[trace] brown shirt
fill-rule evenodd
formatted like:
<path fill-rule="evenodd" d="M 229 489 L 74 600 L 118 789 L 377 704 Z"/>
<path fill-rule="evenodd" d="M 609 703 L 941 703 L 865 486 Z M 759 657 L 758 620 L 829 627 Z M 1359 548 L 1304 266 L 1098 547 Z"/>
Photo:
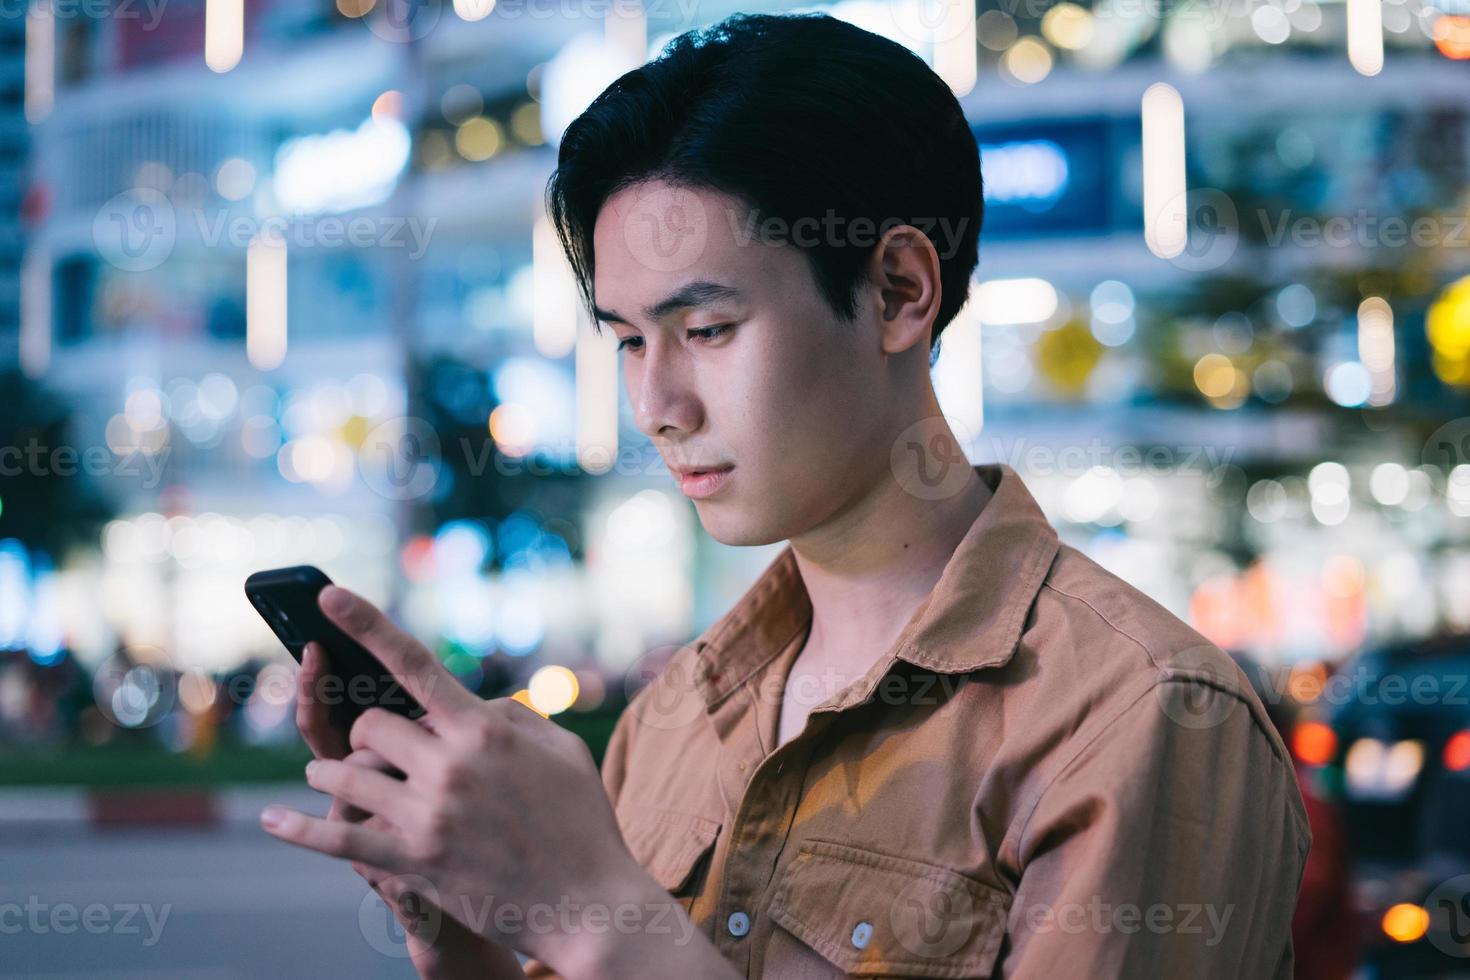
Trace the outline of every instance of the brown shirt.
<path fill-rule="evenodd" d="M 614 729 L 602 777 L 630 851 L 739 971 L 750 978 L 826 978 L 838 976 L 1076 978 L 1290 978 L 1290 921 L 1311 836 L 1287 753 L 1234 661 L 1177 618 L 1070 546 L 1062 544 L 1014 470 L 1003 464 L 975 468 L 994 493 L 892 648 L 867 674 L 812 710 L 803 733 L 776 748 L 782 687 L 810 626 L 810 603 L 789 545 L 733 608 L 636 695 Z M 533 959 L 528 976 L 556 975 Z"/>

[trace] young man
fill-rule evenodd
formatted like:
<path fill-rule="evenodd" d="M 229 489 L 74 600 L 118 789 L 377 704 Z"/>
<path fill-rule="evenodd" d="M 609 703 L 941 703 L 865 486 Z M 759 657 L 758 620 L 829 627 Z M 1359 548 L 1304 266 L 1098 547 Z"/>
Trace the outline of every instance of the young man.
<path fill-rule="evenodd" d="M 478 702 L 367 603 L 338 588 L 323 593 L 323 608 L 408 682 L 430 709 L 426 726 L 370 710 L 343 741 L 312 702 L 323 661 L 314 649 L 302 674 L 300 723 L 321 759 L 307 778 L 337 799 L 327 820 L 268 810 L 273 834 L 351 861 L 419 930 L 410 945 L 422 976 L 519 976 L 518 949 L 530 976 L 603 977 L 1291 977 L 1289 923 L 1310 837 L 1287 754 L 1235 664 L 1177 618 L 1058 539 L 1015 472 L 1005 465 L 968 466 L 930 386 L 931 352 L 967 295 L 983 210 L 977 146 L 955 99 L 938 77 L 903 47 L 828 17 L 749 16 L 676 39 L 657 60 L 620 78 L 564 134 L 549 206 L 593 315 L 618 337 L 633 412 L 714 538 L 732 545 L 790 543 L 728 614 L 675 656 L 619 719 L 599 778 L 579 741 L 508 699 Z"/>

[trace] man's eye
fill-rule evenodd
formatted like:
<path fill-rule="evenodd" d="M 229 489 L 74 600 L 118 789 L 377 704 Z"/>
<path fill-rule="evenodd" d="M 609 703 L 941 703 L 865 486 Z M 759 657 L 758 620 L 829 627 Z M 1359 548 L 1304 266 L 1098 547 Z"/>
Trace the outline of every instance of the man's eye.
<path fill-rule="evenodd" d="M 627 349 L 632 349 L 634 350 L 641 349 L 643 338 L 638 336 L 632 336 L 621 339 L 618 344 L 617 350 L 621 352 Z"/>
<path fill-rule="evenodd" d="M 721 324 L 702 328 L 691 329 L 687 332 L 687 336 L 691 339 L 712 340 L 728 332 L 731 328 L 732 324 Z"/>

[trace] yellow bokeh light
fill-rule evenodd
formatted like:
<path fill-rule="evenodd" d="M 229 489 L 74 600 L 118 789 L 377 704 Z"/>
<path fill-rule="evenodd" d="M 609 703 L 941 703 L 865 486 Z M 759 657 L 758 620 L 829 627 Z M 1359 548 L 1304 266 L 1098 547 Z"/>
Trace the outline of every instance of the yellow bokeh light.
<path fill-rule="evenodd" d="M 503 139 L 501 127 L 496 121 L 483 116 L 478 116 L 468 120 L 457 129 L 455 136 L 455 146 L 462 156 L 471 161 L 482 161 L 490 158 L 500 149 Z"/>
<path fill-rule="evenodd" d="M 527 102 L 519 106 L 512 114 L 510 123 L 512 132 L 517 140 L 528 145 L 540 145 L 545 141 L 541 125 L 541 106 L 535 102 Z"/>
<path fill-rule="evenodd" d="M 1034 37 L 1022 37 L 1002 57 L 1002 67 L 1013 79 L 1022 84 L 1035 84 L 1046 78 L 1051 72 L 1053 65 L 1053 57 L 1050 50 L 1045 43 Z"/>
<path fill-rule="evenodd" d="M 1384 915 L 1382 925 L 1384 933 L 1392 939 L 1401 943 L 1415 942 L 1426 934 L 1429 923 L 1429 913 L 1419 905 L 1407 903 L 1400 903 L 1389 908 Z"/>
<path fill-rule="evenodd" d="M 337 430 L 337 438 L 351 449 L 356 450 L 360 449 L 371 429 L 371 423 L 361 415 L 353 414 Z"/>
<path fill-rule="evenodd" d="M 1470 383 L 1470 275 L 1449 285 L 1429 308 L 1426 317 L 1426 334 L 1433 350 L 1432 365 L 1437 375 L 1446 383 L 1460 385 Z"/>
<path fill-rule="evenodd" d="M 1087 46 L 1093 35 L 1093 16 L 1091 12 L 1075 3 L 1063 2 L 1048 10 L 1042 21 L 1042 34 L 1053 44 L 1059 48 L 1070 50 L 1078 50 Z"/>
<path fill-rule="evenodd" d="M 1036 362 L 1041 374 L 1062 392 L 1071 396 L 1080 396 L 1085 391 L 1087 383 L 1102 356 L 1102 346 L 1088 328 L 1076 320 L 1070 320 L 1057 328 L 1043 332 L 1036 342 Z"/>
<path fill-rule="evenodd" d="M 1225 394 L 1209 398 L 1211 405 L 1218 409 L 1233 409 L 1243 404 L 1250 392 L 1250 381 L 1248 376 L 1241 368 L 1233 368 L 1230 376 L 1231 384 L 1229 389 Z"/>
<path fill-rule="evenodd" d="M 561 665 L 547 665 L 537 670 L 530 678 L 527 690 L 531 705 L 546 716 L 567 710 L 577 699 L 579 691 L 579 680 L 573 671 Z"/>
<path fill-rule="evenodd" d="M 375 0 L 337 0 L 336 7 L 343 16 L 350 18 L 360 18 L 369 13 L 375 5 Z"/>
<path fill-rule="evenodd" d="M 1196 362 L 1193 372 L 1194 381 L 1199 391 L 1208 398 L 1215 399 L 1227 398 L 1235 388 L 1237 370 L 1229 358 L 1220 353 L 1211 353 L 1203 356 Z"/>

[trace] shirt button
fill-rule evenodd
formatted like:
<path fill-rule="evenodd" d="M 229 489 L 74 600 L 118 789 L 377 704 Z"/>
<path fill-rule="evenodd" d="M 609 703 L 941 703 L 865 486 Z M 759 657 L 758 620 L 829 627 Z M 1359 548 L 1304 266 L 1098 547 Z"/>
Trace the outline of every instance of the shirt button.
<path fill-rule="evenodd" d="M 727 921 L 727 926 L 731 935 L 738 937 L 744 936 L 749 930 L 750 923 L 748 915 L 741 911 L 736 911 L 730 915 Z"/>
<path fill-rule="evenodd" d="M 857 924 L 853 931 L 851 938 L 852 944 L 859 949 L 864 949 L 868 944 L 872 935 L 872 924 L 866 921 Z"/>

